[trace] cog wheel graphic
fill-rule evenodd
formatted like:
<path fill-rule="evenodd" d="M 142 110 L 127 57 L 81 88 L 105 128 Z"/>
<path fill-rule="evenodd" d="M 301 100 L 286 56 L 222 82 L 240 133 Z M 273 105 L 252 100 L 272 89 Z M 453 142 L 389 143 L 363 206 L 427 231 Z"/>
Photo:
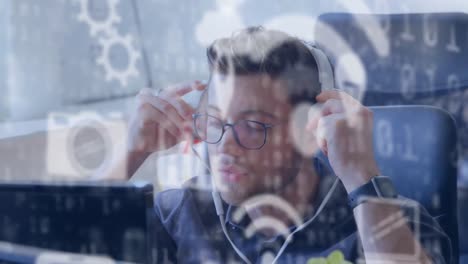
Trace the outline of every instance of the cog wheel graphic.
<path fill-rule="evenodd" d="M 132 77 L 137 77 L 139 73 L 136 66 L 137 61 L 141 56 L 138 50 L 135 49 L 132 45 L 133 39 L 131 35 L 122 36 L 114 33 L 111 37 L 107 38 L 100 38 L 99 42 L 102 47 L 102 54 L 97 58 L 96 63 L 99 65 L 103 66 L 106 73 L 106 81 L 118 80 L 122 86 L 127 86 L 128 82 L 128 78 Z M 111 48 L 115 45 L 119 45 L 125 48 L 128 55 L 128 64 L 126 68 L 122 70 L 116 69 L 113 67 L 110 61 L 110 54 Z"/>
<path fill-rule="evenodd" d="M 113 25 L 121 22 L 121 17 L 118 15 L 116 7 L 120 0 L 107 0 L 108 11 L 109 10 L 107 19 L 103 21 L 98 21 L 94 19 L 90 16 L 89 10 L 89 6 L 90 0 L 80 0 L 80 4 L 81 10 L 77 18 L 81 22 L 88 24 L 90 29 L 90 36 L 94 37 L 101 32 L 109 33 L 114 32 Z"/>

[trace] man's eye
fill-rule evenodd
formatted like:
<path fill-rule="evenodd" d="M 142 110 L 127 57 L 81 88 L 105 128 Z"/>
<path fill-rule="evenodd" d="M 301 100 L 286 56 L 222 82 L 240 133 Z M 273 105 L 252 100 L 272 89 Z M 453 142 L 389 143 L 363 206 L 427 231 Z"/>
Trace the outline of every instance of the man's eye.
<path fill-rule="evenodd" d="M 254 131 L 263 131 L 264 129 L 264 127 L 260 124 L 256 122 L 248 121 L 246 123 L 247 128 Z"/>
<path fill-rule="evenodd" d="M 208 126 L 215 128 L 221 128 L 222 126 L 221 122 L 215 121 L 209 121 L 208 124 Z"/>

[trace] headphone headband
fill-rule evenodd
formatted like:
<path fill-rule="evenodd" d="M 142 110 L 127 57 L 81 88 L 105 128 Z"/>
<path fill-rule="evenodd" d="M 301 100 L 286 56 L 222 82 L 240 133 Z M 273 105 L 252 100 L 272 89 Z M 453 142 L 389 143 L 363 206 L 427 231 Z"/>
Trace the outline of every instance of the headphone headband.
<path fill-rule="evenodd" d="M 319 81 L 321 86 L 321 90 L 329 90 L 335 88 L 335 81 L 333 72 L 333 68 L 327 55 L 320 49 L 311 43 L 303 41 L 304 45 L 306 45 L 315 59 L 318 65 L 319 75 Z"/>

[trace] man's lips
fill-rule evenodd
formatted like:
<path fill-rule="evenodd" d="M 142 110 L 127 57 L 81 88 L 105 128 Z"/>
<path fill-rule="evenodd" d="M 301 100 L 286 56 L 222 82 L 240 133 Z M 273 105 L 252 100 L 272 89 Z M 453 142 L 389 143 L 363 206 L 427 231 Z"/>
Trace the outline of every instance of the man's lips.
<path fill-rule="evenodd" d="M 238 182 L 244 177 L 247 175 L 246 171 L 234 166 L 228 166 L 224 167 L 221 167 L 219 170 L 223 180 L 230 182 Z"/>

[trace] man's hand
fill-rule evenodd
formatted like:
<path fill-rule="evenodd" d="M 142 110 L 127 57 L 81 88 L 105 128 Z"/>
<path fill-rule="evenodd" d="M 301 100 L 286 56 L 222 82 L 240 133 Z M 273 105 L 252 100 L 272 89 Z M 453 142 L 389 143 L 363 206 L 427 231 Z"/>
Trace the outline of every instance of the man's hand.
<path fill-rule="evenodd" d="M 141 90 L 137 97 L 137 102 L 136 109 L 129 123 L 128 140 L 128 149 L 117 158 L 109 167 L 102 171 L 97 172 L 92 178 L 95 180 L 126 180 L 132 176 L 152 152 L 166 150 L 184 140 L 188 134 L 192 134 L 191 122 L 194 109 L 181 99 L 182 96 L 194 90 L 203 90 L 207 86 L 198 81 L 190 83 L 179 85 L 165 89 L 158 94 L 154 94 L 154 90 L 146 88 Z"/>
<path fill-rule="evenodd" d="M 308 130 L 316 130 L 317 142 L 322 151 L 326 154 L 335 173 L 340 178 L 348 192 L 348 193 L 367 182 L 374 176 L 379 174 L 379 170 L 375 160 L 373 149 L 373 115 L 371 110 L 362 105 L 351 96 L 343 92 L 336 90 L 327 90 L 319 94 L 316 99 L 320 103 L 324 104 L 319 114 L 313 118 L 308 125 Z"/>
<path fill-rule="evenodd" d="M 143 88 L 137 96 L 137 104 L 136 111 L 130 122 L 129 129 L 129 152 L 133 153 L 148 154 L 157 151 L 165 150 L 177 144 L 184 139 L 184 134 L 191 125 L 192 115 L 195 110 L 189 105 L 181 99 L 182 96 L 194 90 L 203 90 L 206 85 L 199 82 L 178 85 L 164 90 L 156 96 L 151 89 Z"/>

